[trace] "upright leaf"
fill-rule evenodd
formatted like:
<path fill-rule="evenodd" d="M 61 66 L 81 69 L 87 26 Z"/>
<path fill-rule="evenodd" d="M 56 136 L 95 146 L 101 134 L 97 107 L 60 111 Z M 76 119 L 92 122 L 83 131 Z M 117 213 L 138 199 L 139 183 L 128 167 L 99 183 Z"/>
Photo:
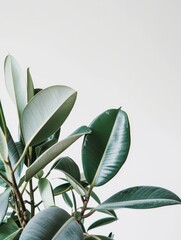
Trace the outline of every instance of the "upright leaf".
<path fill-rule="evenodd" d="M 28 103 L 34 95 L 34 87 L 32 78 L 30 72 L 29 67 L 27 70 L 27 97 Z"/>
<path fill-rule="evenodd" d="M 43 203 L 46 209 L 47 208 L 55 205 L 54 197 L 52 188 L 51 184 L 48 179 L 44 178 L 41 178 L 38 183 L 39 190 L 41 195 L 41 197 L 43 201 Z"/>
<path fill-rule="evenodd" d="M 11 190 L 9 187 L 8 189 L 7 189 L 2 193 L 0 195 L 0 224 L 1 224 L 6 214 L 8 208 L 9 202 L 9 198 Z"/>
<path fill-rule="evenodd" d="M 27 84 L 24 77 L 19 65 L 13 56 L 9 55 L 5 58 L 4 69 L 5 77 L 5 81 L 7 89 L 7 90 L 14 103 L 16 104 L 19 116 L 19 119 L 27 103 Z"/>
<path fill-rule="evenodd" d="M 69 239 L 70 240 L 83 240 L 83 233 L 80 226 L 79 225 L 75 219 L 70 217 L 70 215 L 64 210 L 60 208 L 56 207 L 50 207 L 40 212 L 32 218 L 24 229 L 20 237 L 20 240 L 41 240 L 39 239 L 48 240 L 56 240 L 60 239 L 65 240 Z"/>
<path fill-rule="evenodd" d="M 83 165 L 85 176 L 88 182 L 93 186 L 100 186 L 104 184 L 114 177 L 124 163 L 127 157 L 129 151 L 130 143 L 130 129 L 127 114 L 120 109 L 111 109 L 106 111 L 96 118 L 89 126 L 93 134 L 85 136 L 82 149 L 82 157 Z"/>
<path fill-rule="evenodd" d="M 170 191 L 166 189 L 158 187 L 150 186 L 140 186 L 136 187 L 132 187 L 121 191 L 117 193 L 108 199 L 97 207 L 96 206 L 96 210 L 111 210 L 119 208 L 126 208 L 143 209 L 160 207 L 164 206 L 169 205 L 181 204 L 181 200 L 177 195 Z"/>
<path fill-rule="evenodd" d="M 27 105 L 23 112 L 21 122 L 21 127 L 24 140 L 26 145 L 36 145 L 44 141 L 60 127 L 66 119 L 72 109 L 75 102 L 77 93 L 72 89 L 66 86 L 53 86 L 45 89 L 37 93 L 31 100 Z"/>
<path fill-rule="evenodd" d="M 1 128 L 0 129 L 0 159 L 4 162 L 6 162 L 8 158 L 8 147 L 7 145 L 5 136 Z"/>
<path fill-rule="evenodd" d="M 4 114 L 1 102 L 0 100 L 0 126 L 5 136 L 6 136 L 6 123 Z"/>
<path fill-rule="evenodd" d="M 73 133 L 69 136 L 63 140 L 54 145 L 49 149 L 46 151 L 41 155 L 39 157 L 27 170 L 26 173 L 25 180 L 28 181 L 36 174 L 48 164 L 53 160 L 61 153 L 66 149 L 78 139 L 82 136 L 91 132 L 90 129 L 85 126 L 83 126 L 79 128 Z"/>

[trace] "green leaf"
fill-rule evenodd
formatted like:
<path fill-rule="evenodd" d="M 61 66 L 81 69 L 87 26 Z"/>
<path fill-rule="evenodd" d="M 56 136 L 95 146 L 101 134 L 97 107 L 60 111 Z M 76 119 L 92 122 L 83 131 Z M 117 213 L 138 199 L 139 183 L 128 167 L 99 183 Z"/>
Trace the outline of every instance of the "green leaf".
<path fill-rule="evenodd" d="M 83 239 L 88 240 L 110 240 L 113 239 L 105 236 L 99 235 L 90 235 L 88 236 L 87 236 Z"/>
<path fill-rule="evenodd" d="M 65 191 L 63 194 L 62 192 L 62 196 L 66 204 L 71 208 L 73 208 L 73 204 L 69 196 Z"/>
<path fill-rule="evenodd" d="M 62 157 L 55 162 L 51 168 L 51 170 L 54 169 L 66 172 L 67 173 L 75 179 L 75 180 L 80 181 L 80 173 L 78 165 L 76 164 L 74 160 L 69 157 L 65 156 L 67 157 Z"/>
<path fill-rule="evenodd" d="M 38 185 L 41 197 L 43 201 L 44 207 L 47 208 L 51 206 L 54 206 L 55 204 L 53 192 L 51 184 L 48 180 L 49 179 L 42 178 L 38 181 Z"/>
<path fill-rule="evenodd" d="M 63 124 L 72 109 L 76 99 L 77 93 L 72 89 L 66 86 L 53 86 L 45 89 L 37 93 L 26 106 L 23 112 L 21 122 L 21 127 L 24 140 L 27 146 L 32 145 L 36 145 L 42 142 L 48 138 L 52 134 Z"/>
<path fill-rule="evenodd" d="M 6 128 L 6 123 L 3 110 L 2 105 L 0 100 L 0 126 L 5 136 L 6 136 L 6 130 L 7 126 Z"/>
<path fill-rule="evenodd" d="M 79 169 L 77 165 L 71 158 L 67 157 L 63 157 L 56 161 L 55 163 L 52 167 L 51 169 L 55 169 L 59 170 L 65 174 L 68 181 L 79 195 L 84 196 L 88 193 L 87 192 L 83 187 L 80 182 L 80 173 Z"/>
<path fill-rule="evenodd" d="M 20 237 L 20 240 L 41 240 L 39 239 L 48 240 L 60 240 L 58 239 L 67 240 L 83 240 L 83 234 L 82 230 L 80 226 L 75 219 L 75 218 L 70 217 L 70 216 L 67 212 L 60 208 L 56 207 L 50 207 L 40 212 L 32 218 L 24 229 Z"/>
<path fill-rule="evenodd" d="M 66 184 L 62 184 L 54 188 L 56 189 L 53 190 L 54 196 L 55 196 L 59 195 L 65 192 L 66 192 L 71 189 L 71 187 L 70 183 L 64 183 Z"/>
<path fill-rule="evenodd" d="M 26 173 L 25 180 L 28 181 L 37 173 L 53 160 L 61 153 L 66 149 L 78 139 L 82 136 L 91 132 L 90 129 L 85 126 L 79 127 L 76 131 L 69 136 L 63 140 L 54 145 L 49 149 L 46 151 L 41 155 L 39 157 L 27 170 Z"/>
<path fill-rule="evenodd" d="M 0 194 L 0 225 L 3 220 L 6 214 L 8 208 L 9 202 L 9 198 L 11 190 L 10 188 L 6 189 L 3 193 Z"/>
<path fill-rule="evenodd" d="M 15 238 L 19 233 L 21 230 L 22 229 L 18 228 L 17 224 L 15 222 L 11 217 L 10 219 L 8 219 L 7 223 L 2 224 L 0 227 L 0 239 L 7 240 L 11 240 L 15 239 Z"/>
<path fill-rule="evenodd" d="M 27 84 L 25 80 L 22 72 L 19 66 L 19 65 L 13 56 L 9 55 L 5 58 L 4 68 L 5 80 L 6 87 L 10 97 L 11 97 L 14 103 L 16 104 L 19 116 L 19 119 L 27 103 Z"/>
<path fill-rule="evenodd" d="M 103 226 L 111 223 L 117 220 L 118 219 L 116 219 L 112 217 L 108 217 L 110 218 L 106 218 L 100 219 L 96 221 L 88 227 L 88 231 L 94 228 Z"/>
<path fill-rule="evenodd" d="M 38 157 L 44 152 L 56 143 L 58 142 L 58 140 L 60 133 L 60 129 L 59 129 L 49 137 L 48 138 L 46 141 L 36 147 L 35 146 L 36 157 Z"/>
<path fill-rule="evenodd" d="M 6 171 L 3 163 L 0 159 L 0 173 L 3 175 L 7 178 L 6 173 Z M 7 183 L 0 177 L 0 186 L 3 187 L 7 187 Z"/>
<path fill-rule="evenodd" d="M 106 111 L 97 117 L 89 126 L 93 134 L 85 136 L 82 149 L 82 157 L 84 173 L 87 181 L 93 186 L 100 186 L 106 183 L 114 177 L 124 163 L 127 157 L 129 151 L 130 143 L 130 129 L 127 114 L 120 109 L 111 109 Z"/>
<path fill-rule="evenodd" d="M 98 206 L 95 210 L 110 210 L 120 208 L 126 208 L 143 209 L 154 208 L 169 205 L 181 204 L 181 200 L 177 195 L 170 191 L 166 189 L 158 187 L 148 186 L 139 186 L 137 187 L 132 187 L 121 191 L 117 193 Z"/>
<path fill-rule="evenodd" d="M 1 128 L 0 129 L 0 159 L 4 162 L 6 162 L 8 159 L 8 147 L 7 145 L 5 136 Z"/>
<path fill-rule="evenodd" d="M 19 152 L 17 146 L 14 141 L 12 137 L 10 132 L 9 131 L 7 127 L 7 137 L 8 147 L 9 159 L 11 163 L 12 167 L 14 167 L 18 161 L 20 157 Z M 15 178 L 18 185 L 20 177 L 23 167 L 23 161 L 19 166 L 15 172 Z"/>
<path fill-rule="evenodd" d="M 29 68 L 27 70 L 27 97 L 28 103 L 34 95 L 34 87 L 32 79 Z"/>

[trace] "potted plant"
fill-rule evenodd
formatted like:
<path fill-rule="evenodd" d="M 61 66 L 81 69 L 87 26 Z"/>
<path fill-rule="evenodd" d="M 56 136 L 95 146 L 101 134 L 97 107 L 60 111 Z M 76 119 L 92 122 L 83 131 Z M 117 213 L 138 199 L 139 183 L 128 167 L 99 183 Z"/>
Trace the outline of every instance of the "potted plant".
<path fill-rule="evenodd" d="M 27 75 L 25 79 L 17 62 L 12 55 L 8 55 L 5 60 L 4 66 L 5 82 L 8 93 L 14 102 L 17 110 L 19 122 L 16 126 L 19 130 L 19 141 L 15 142 L 7 125 L 2 106 L 0 102 L 0 185 L 3 190 L 0 196 L 0 239 L 9 240 L 15 239 L 26 240 L 50 239 L 75 240 L 114 239 L 111 232 L 108 237 L 90 233 L 89 230 L 118 220 L 115 211 L 119 208 L 135 208 L 139 209 L 154 208 L 169 205 L 181 204 L 181 200 L 177 195 L 167 189 L 151 186 L 137 186 L 122 190 L 110 197 L 102 203 L 95 191 L 108 182 L 116 175 L 126 161 L 130 146 L 130 126 L 127 114 L 120 108 L 107 110 L 95 118 L 89 126 L 82 126 L 65 138 L 61 138 L 62 125 L 70 113 L 76 100 L 77 92 L 68 86 L 53 86 L 43 89 L 35 89 L 29 69 L 27 69 Z M 83 137 L 82 150 L 82 168 L 80 168 L 74 160 L 68 156 L 62 156 L 61 153 L 81 137 Z M 86 227 L 86 219 L 96 212 L 101 212 L 105 217 L 94 221 L 90 226 Z M 60 172 L 59 182 L 58 186 L 53 186 L 50 175 L 56 170 Z M 58 205 L 55 198 L 60 195 L 70 208 L 69 212 Z M 37 194 L 41 195 L 41 200 L 37 202 Z"/>

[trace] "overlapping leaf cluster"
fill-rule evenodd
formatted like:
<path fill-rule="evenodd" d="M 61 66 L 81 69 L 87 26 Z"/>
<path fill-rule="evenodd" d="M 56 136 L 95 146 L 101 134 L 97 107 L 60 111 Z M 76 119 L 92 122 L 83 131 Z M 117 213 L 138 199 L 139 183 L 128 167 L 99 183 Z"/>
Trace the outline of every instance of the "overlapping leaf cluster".
<path fill-rule="evenodd" d="M 76 100 L 77 93 L 70 87 L 61 85 L 52 86 L 45 89 L 35 89 L 29 69 L 27 69 L 27 77 L 24 76 L 16 60 L 9 54 L 5 60 L 4 71 L 6 88 L 17 109 L 18 119 L 17 127 L 19 134 L 19 139 L 15 142 L 6 123 L 5 115 L 0 102 L 0 185 L 4 191 L 0 194 L 0 239 L 8 240 L 15 239 L 25 240 L 52 239 L 86 240 L 113 239 L 112 233 L 107 236 L 102 236 L 90 233 L 93 229 L 118 220 L 114 209 L 123 208 L 135 208 L 139 209 L 152 208 L 181 203 L 180 198 L 171 191 L 159 187 L 147 186 L 137 186 L 122 190 L 102 202 L 96 194 L 95 189 L 107 183 L 116 175 L 127 159 L 130 146 L 130 127 L 127 114 L 120 109 L 108 109 L 93 120 L 89 127 L 83 125 L 67 137 L 62 140 L 60 129 L 70 113 Z M 82 136 L 84 137 L 82 145 L 82 160 L 83 172 L 74 160 L 67 156 L 62 156 L 61 153 Z M 86 226 L 86 219 L 97 211 L 106 216 L 94 221 L 90 226 Z M 60 171 L 60 184 L 54 187 L 51 180 L 51 173 L 56 170 Z M 70 213 L 59 207 L 55 199 L 60 195 L 70 208 Z M 35 198 L 39 191 L 42 200 L 38 203 Z M 94 202 L 94 206 L 90 205 L 90 200 Z M 45 167 L 49 170 L 44 171 Z"/>

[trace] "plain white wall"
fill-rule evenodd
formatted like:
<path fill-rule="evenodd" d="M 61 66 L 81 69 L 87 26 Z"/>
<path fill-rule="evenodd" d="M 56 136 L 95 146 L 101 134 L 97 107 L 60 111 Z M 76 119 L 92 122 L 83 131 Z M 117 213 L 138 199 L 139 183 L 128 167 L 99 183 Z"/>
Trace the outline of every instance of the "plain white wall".
<path fill-rule="evenodd" d="M 56 84 L 64 84 L 78 90 L 78 98 L 74 109 L 64 126 L 62 134 L 67 135 L 83 124 L 89 125 L 93 118 L 107 109 L 122 107 L 128 114 L 130 119 L 132 138 L 132 143 L 128 160 L 113 181 L 97 191 L 103 200 L 119 190 L 136 185 L 152 185 L 164 187 L 173 191 L 181 197 L 181 155 L 180 151 L 181 139 L 181 109 L 180 105 L 181 99 L 181 43 L 181 1 L 177 0 L 124 0 L 93 0 L 89 1 L 83 0 L 56 0 L 48 1 L 44 0 L 34 1 L 7 0 L 0 2 L 0 90 L 2 102 L 9 108 L 6 112 L 9 124 L 15 137 L 17 133 L 15 127 L 16 114 L 5 91 L 3 79 L 3 64 L 5 56 L 10 53 L 17 59 L 25 73 L 26 67 L 30 68 L 36 87 L 44 87 Z M 116 211 L 120 220 L 109 226 L 97 229 L 98 233 L 107 234 L 113 230 L 116 240 L 149 240 L 153 239 L 176 240 L 181 240 L 181 205 L 150 210 L 132 210 L 124 209 Z M 80 141 L 67 152 L 80 163 Z"/>

